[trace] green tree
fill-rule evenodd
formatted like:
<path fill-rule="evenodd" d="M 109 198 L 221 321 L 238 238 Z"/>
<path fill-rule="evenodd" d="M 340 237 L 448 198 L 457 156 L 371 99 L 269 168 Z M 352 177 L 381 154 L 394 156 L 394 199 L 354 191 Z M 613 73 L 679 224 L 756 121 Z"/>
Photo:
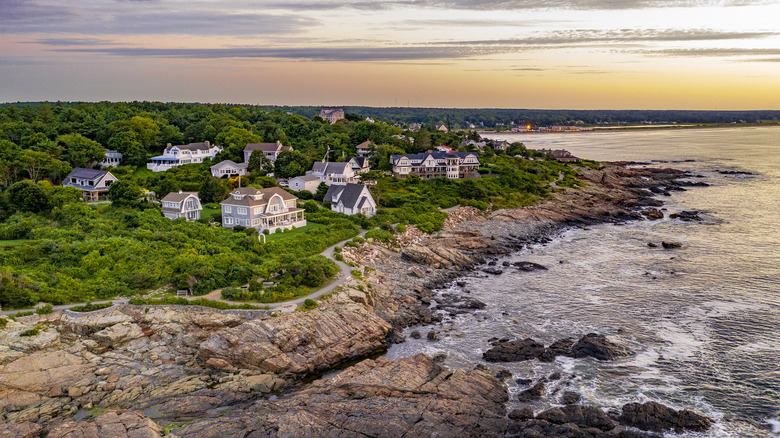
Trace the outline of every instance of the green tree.
<path fill-rule="evenodd" d="M 22 181 L 12 185 L 8 191 L 8 196 L 11 206 L 18 211 L 27 212 L 38 213 L 50 210 L 50 202 L 49 197 L 45 190 L 40 186 L 30 181 Z"/>
<path fill-rule="evenodd" d="M 259 136 L 254 134 L 248 130 L 240 127 L 231 126 L 217 135 L 215 140 L 217 144 L 222 145 L 224 149 L 222 153 L 223 157 L 238 162 L 243 161 L 243 150 L 247 144 L 261 142 L 262 140 Z M 251 155 L 259 155 L 254 153 Z"/>
<path fill-rule="evenodd" d="M 264 153 L 258 152 L 250 154 L 250 157 L 247 168 L 251 172 L 257 172 L 260 174 L 264 175 L 274 170 L 274 166 L 272 162 L 266 157 Z"/>
<path fill-rule="evenodd" d="M 316 193 L 314 195 L 314 199 L 315 199 L 321 202 L 324 198 L 326 194 L 329 189 L 329 186 L 323 182 L 322 182 L 318 185 Z"/>
<path fill-rule="evenodd" d="M 106 149 L 100 144 L 77 133 L 70 133 L 72 134 L 61 135 L 57 137 L 56 141 L 65 146 L 65 160 L 69 162 L 72 167 L 90 167 L 97 162 L 102 161 L 105 157 L 105 153 Z"/>
<path fill-rule="evenodd" d="M 22 150 L 19 156 L 19 161 L 23 169 L 27 171 L 28 175 L 31 180 L 36 181 L 45 176 L 49 176 L 58 177 L 68 173 L 71 169 L 68 163 L 58 160 L 46 152 L 30 150 Z"/>
<path fill-rule="evenodd" d="M 228 194 L 228 187 L 219 179 L 209 177 L 202 185 L 198 193 L 201 202 L 208 203 L 220 202 L 226 198 Z"/>
<path fill-rule="evenodd" d="M 295 150 L 291 151 L 283 151 L 278 155 L 274 164 L 275 174 L 276 178 L 286 178 L 298 176 L 304 174 L 306 169 L 308 169 L 311 165 L 310 161 L 300 152 Z"/>
<path fill-rule="evenodd" d="M 138 205 L 139 199 L 141 196 L 141 189 L 134 183 L 130 181 L 117 181 L 110 185 L 108 197 L 114 207 L 120 207 L 128 206 L 132 207 Z"/>
<path fill-rule="evenodd" d="M 122 161 L 129 164 L 138 166 L 143 165 L 146 161 L 147 155 L 143 145 L 139 140 L 138 135 L 134 132 L 129 130 L 116 133 L 112 135 L 108 142 L 108 146 L 112 149 L 117 151 L 123 154 Z"/>

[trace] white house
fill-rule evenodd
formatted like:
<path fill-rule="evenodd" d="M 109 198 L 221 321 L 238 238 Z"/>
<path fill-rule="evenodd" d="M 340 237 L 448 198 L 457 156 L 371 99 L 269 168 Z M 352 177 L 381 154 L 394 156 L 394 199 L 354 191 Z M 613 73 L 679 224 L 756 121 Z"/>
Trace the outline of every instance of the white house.
<path fill-rule="evenodd" d="M 277 141 L 276 143 L 248 143 L 244 149 L 244 162 L 249 164 L 249 160 L 252 153 L 256 151 L 260 151 L 272 162 L 274 162 L 282 151 L 291 151 L 294 149 L 289 146 L 284 146 L 281 142 Z"/>
<path fill-rule="evenodd" d="M 110 167 L 115 167 L 115 168 L 119 166 L 123 155 L 117 151 L 113 150 L 106 150 L 105 154 L 105 158 L 100 162 L 100 167 L 104 169 Z"/>
<path fill-rule="evenodd" d="M 217 178 L 228 177 L 232 177 L 240 175 L 245 175 L 248 173 L 247 168 L 247 163 L 236 163 L 231 160 L 224 160 L 219 163 L 210 167 L 212 176 Z"/>
<path fill-rule="evenodd" d="M 72 187 L 81 191 L 83 200 L 92 202 L 97 201 L 104 201 L 108 200 L 108 194 L 110 185 L 118 180 L 115 176 L 108 171 L 82 168 L 74 168 L 70 174 L 64 179 L 62 185 L 68 187 Z"/>
<path fill-rule="evenodd" d="M 360 156 L 366 156 L 371 154 L 371 149 L 375 147 L 373 143 L 369 140 L 366 140 L 366 141 L 356 146 L 357 154 Z"/>
<path fill-rule="evenodd" d="M 311 171 L 306 173 L 316 176 L 323 182 L 330 186 L 334 184 L 338 185 L 342 185 L 350 183 L 357 183 L 358 179 L 355 175 L 355 173 L 350 164 L 345 162 L 315 162 Z"/>
<path fill-rule="evenodd" d="M 288 185 L 290 189 L 297 191 L 307 190 L 313 193 L 316 193 L 318 187 L 321 182 L 320 178 L 312 174 L 306 174 L 308 175 L 299 176 L 292 178 L 288 181 Z"/>
<path fill-rule="evenodd" d="M 345 114 L 342 108 L 322 108 L 319 116 L 323 119 L 327 121 L 331 124 L 333 124 L 340 120 L 345 118 Z"/>
<path fill-rule="evenodd" d="M 353 170 L 357 174 L 365 173 L 370 171 L 370 166 L 369 161 L 367 157 L 361 157 L 352 157 L 347 159 L 346 162 L 349 163 Z"/>
<path fill-rule="evenodd" d="M 192 143 L 185 145 L 172 145 L 169 143 L 161 156 L 153 157 L 147 165 L 147 168 L 155 172 L 164 171 L 183 165 L 195 163 L 200 163 L 207 158 L 211 159 L 223 150 L 223 146 L 211 145 L 209 141 L 201 143 Z"/>
<path fill-rule="evenodd" d="M 179 191 L 167 194 L 161 201 L 163 215 L 167 218 L 171 219 L 184 218 L 188 220 L 199 220 L 202 207 L 201 203 L 197 193 L 193 192 L 185 192 Z"/>
<path fill-rule="evenodd" d="M 331 210 L 349 215 L 359 214 L 363 214 L 370 217 L 376 214 L 376 204 L 367 186 L 362 184 L 354 184 L 350 183 L 345 185 L 332 185 L 329 189 L 324 198 L 324 202 L 330 202 L 331 206 Z"/>

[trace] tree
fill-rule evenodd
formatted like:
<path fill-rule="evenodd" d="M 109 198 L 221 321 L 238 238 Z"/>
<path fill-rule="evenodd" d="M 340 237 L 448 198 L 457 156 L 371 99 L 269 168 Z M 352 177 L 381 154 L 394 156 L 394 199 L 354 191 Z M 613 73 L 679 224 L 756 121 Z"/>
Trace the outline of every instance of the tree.
<path fill-rule="evenodd" d="M 105 158 L 105 153 L 106 149 L 100 144 L 77 133 L 73 133 L 58 136 L 56 142 L 64 145 L 66 150 L 64 158 L 74 167 L 90 167 L 95 163 L 101 161 Z"/>
<path fill-rule="evenodd" d="M 116 181 L 110 185 L 108 197 L 112 204 L 112 206 L 119 207 L 123 207 L 127 206 L 131 207 L 137 205 L 141 196 L 141 190 L 135 183 L 128 181 Z"/>
<path fill-rule="evenodd" d="M 329 189 L 329 186 L 323 182 L 321 182 L 317 188 L 317 190 L 313 198 L 319 201 L 323 201 L 324 198 L 326 194 Z"/>
<path fill-rule="evenodd" d="M 138 135 L 134 132 L 129 130 L 116 133 L 112 135 L 108 142 L 109 147 L 123 154 L 122 160 L 126 163 L 133 165 L 143 165 L 146 161 L 146 151 L 141 143 L 138 139 Z"/>
<path fill-rule="evenodd" d="M 274 164 L 275 174 L 276 178 L 286 178 L 298 176 L 304 174 L 305 170 L 310 167 L 310 161 L 300 152 L 294 150 L 292 151 L 284 151 L 280 152 Z"/>
<path fill-rule="evenodd" d="M 258 172 L 264 174 L 268 173 L 274 170 L 274 166 L 272 162 L 268 159 L 262 151 L 251 153 L 247 168 L 247 170 L 251 172 Z"/>
<path fill-rule="evenodd" d="M 26 212 L 39 213 L 50 209 L 49 197 L 45 190 L 40 186 L 30 181 L 22 181 L 12 185 L 8 191 L 8 195 L 11 206 L 18 211 Z"/>
<path fill-rule="evenodd" d="M 198 193 L 201 202 L 208 203 L 220 202 L 226 198 L 228 193 L 228 189 L 221 180 L 209 177 L 202 185 Z"/>
<path fill-rule="evenodd" d="M 22 151 L 19 155 L 20 159 L 20 163 L 27 172 L 31 180 L 36 181 L 44 176 L 62 174 L 70 171 L 70 166 L 66 163 L 52 157 L 49 153 L 27 149 Z"/>
<path fill-rule="evenodd" d="M 234 161 L 242 161 L 243 157 L 243 150 L 247 144 L 261 142 L 261 138 L 246 129 L 233 126 L 231 126 L 216 136 L 216 143 L 222 145 L 224 149 L 223 156 Z M 252 156 L 257 155 L 253 152 Z"/>
<path fill-rule="evenodd" d="M 306 200 L 308 201 L 304 202 L 302 207 L 306 213 L 315 213 L 319 210 L 319 206 L 317 202 L 313 200 Z"/>

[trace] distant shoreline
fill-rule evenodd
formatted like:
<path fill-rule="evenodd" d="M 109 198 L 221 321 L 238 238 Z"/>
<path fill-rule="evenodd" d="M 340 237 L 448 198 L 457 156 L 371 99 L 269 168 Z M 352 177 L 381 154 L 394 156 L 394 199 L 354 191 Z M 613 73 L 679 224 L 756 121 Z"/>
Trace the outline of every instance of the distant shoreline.
<path fill-rule="evenodd" d="M 674 124 L 652 125 L 633 125 L 588 127 L 578 131 L 519 131 L 521 132 L 507 131 L 481 130 L 476 132 L 480 135 L 520 135 L 543 134 L 584 134 L 596 132 L 624 131 L 631 130 L 662 130 L 685 129 L 731 128 L 752 127 L 765 127 L 780 126 L 780 122 L 768 123 L 714 124 Z"/>

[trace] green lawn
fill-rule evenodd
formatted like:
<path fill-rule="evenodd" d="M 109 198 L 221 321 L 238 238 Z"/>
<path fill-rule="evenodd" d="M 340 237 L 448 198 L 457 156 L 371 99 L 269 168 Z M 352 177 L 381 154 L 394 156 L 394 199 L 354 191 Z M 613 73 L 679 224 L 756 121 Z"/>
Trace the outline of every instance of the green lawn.
<path fill-rule="evenodd" d="M 308 232 L 308 231 L 317 229 L 323 227 L 324 225 L 316 223 L 308 222 L 306 226 L 282 233 L 276 233 L 270 234 L 266 236 L 266 242 L 272 242 L 282 240 Z"/>
<path fill-rule="evenodd" d="M 218 216 L 221 215 L 221 209 L 219 208 L 205 208 L 205 206 L 201 212 L 201 217 L 202 219 L 206 219 L 210 221 L 213 221 L 214 216 Z"/>

